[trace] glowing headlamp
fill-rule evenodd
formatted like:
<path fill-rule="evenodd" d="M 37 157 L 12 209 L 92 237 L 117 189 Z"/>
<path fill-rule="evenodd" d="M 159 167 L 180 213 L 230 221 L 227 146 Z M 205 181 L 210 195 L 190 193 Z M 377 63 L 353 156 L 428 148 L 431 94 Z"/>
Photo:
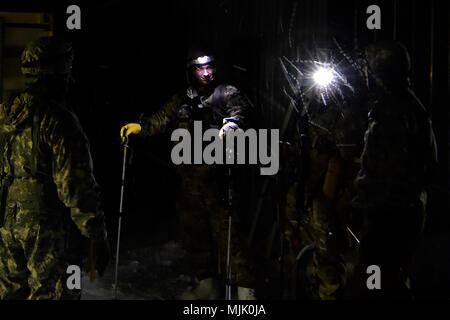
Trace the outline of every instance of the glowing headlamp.
<path fill-rule="evenodd" d="M 210 56 L 203 56 L 199 57 L 190 61 L 188 64 L 189 66 L 196 65 L 202 65 L 207 64 L 213 61 L 214 61 L 214 57 Z"/>
<path fill-rule="evenodd" d="M 328 86 L 333 82 L 334 78 L 333 70 L 328 68 L 321 67 L 316 71 L 314 72 L 313 77 L 313 78 L 315 82 L 319 87 L 324 88 Z"/>

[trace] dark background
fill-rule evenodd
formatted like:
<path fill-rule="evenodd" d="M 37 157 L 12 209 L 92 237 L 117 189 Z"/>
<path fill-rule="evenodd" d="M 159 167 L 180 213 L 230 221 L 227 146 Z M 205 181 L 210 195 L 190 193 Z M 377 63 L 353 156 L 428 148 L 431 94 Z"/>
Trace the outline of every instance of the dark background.
<path fill-rule="evenodd" d="M 103 189 L 103 199 L 111 235 L 114 236 L 119 203 L 122 150 L 119 139 L 120 126 L 137 119 L 140 113 L 150 113 L 185 85 L 185 54 L 190 43 L 201 41 L 213 47 L 220 62 L 219 70 L 226 81 L 237 86 L 249 96 L 258 111 L 257 126 L 279 128 L 285 116 L 288 104 L 280 91 L 284 80 L 277 60 L 280 55 L 295 56 L 298 45 L 315 45 L 326 46 L 332 34 L 349 47 L 360 46 L 382 39 L 395 39 L 404 43 L 410 52 L 412 64 L 411 80 L 416 93 L 432 116 L 439 152 L 439 174 L 435 179 L 435 191 L 431 197 L 429 215 L 429 242 L 436 249 L 427 253 L 422 286 L 436 289 L 444 287 L 439 266 L 448 263 L 448 257 L 440 249 L 448 248 L 447 234 L 450 226 L 448 216 L 448 132 L 449 36 L 449 7 L 446 1 L 393 0 L 389 1 L 319 1 L 226 0 L 216 1 L 132 1 L 110 0 L 106 1 L 62 1 L 57 4 L 43 1 L 32 4 L 2 1 L 0 11 L 52 11 L 55 19 L 54 30 L 56 35 L 63 35 L 73 41 L 76 55 L 74 71 L 75 82 L 71 88 L 72 106 L 79 117 L 91 142 L 96 177 Z M 173 169 L 170 163 L 170 151 L 166 136 L 152 138 L 148 142 L 132 141 L 134 152 L 128 174 L 124 228 L 125 237 L 134 241 L 148 237 L 160 227 L 165 217 L 173 214 Z M 375 3 L 381 7 L 381 30 L 371 31 L 366 28 L 366 7 Z M 81 9 L 81 30 L 67 30 L 66 25 L 66 7 L 77 3 Z M 249 200 L 249 209 L 252 216 L 262 181 L 255 178 Z"/>

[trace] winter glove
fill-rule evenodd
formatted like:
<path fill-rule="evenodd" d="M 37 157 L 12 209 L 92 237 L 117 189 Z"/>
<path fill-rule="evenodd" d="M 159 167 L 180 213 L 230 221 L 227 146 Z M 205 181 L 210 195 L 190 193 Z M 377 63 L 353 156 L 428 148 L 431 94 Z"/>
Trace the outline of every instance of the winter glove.
<path fill-rule="evenodd" d="M 141 125 L 138 123 L 129 123 L 124 126 L 121 129 L 120 134 L 123 142 L 125 139 L 125 137 L 131 134 L 138 134 L 142 129 Z"/>
<path fill-rule="evenodd" d="M 223 120 L 223 125 L 219 132 L 219 136 L 221 139 L 226 135 L 229 130 L 235 130 L 239 129 L 239 126 L 234 122 L 231 121 L 234 120 L 238 120 L 234 118 L 226 118 L 224 119 Z"/>

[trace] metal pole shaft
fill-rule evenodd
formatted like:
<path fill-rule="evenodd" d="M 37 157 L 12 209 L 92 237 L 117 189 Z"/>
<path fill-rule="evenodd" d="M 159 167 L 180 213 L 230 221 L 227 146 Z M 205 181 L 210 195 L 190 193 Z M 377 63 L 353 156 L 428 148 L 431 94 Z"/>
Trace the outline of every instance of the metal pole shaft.
<path fill-rule="evenodd" d="M 228 228 L 227 251 L 227 266 L 226 271 L 227 275 L 226 284 L 226 300 L 231 300 L 232 286 L 231 282 L 232 278 L 232 269 L 231 264 L 232 266 L 231 255 L 231 235 L 232 217 L 231 213 L 232 207 L 232 201 L 231 178 L 231 168 L 228 168 Z"/>
<path fill-rule="evenodd" d="M 118 229 L 117 241 L 116 248 L 116 252 L 115 271 L 115 276 L 114 297 L 117 301 L 117 295 L 118 277 L 118 271 L 119 253 L 120 238 L 121 226 L 121 216 L 119 216 Z"/>
<path fill-rule="evenodd" d="M 228 232 L 227 259 L 227 273 L 226 294 L 226 300 L 231 300 L 231 279 L 232 275 L 231 264 L 231 226 L 232 220 L 231 215 L 229 215 L 228 222 Z"/>
<path fill-rule="evenodd" d="M 119 261 L 120 243 L 121 227 L 121 223 L 123 211 L 123 205 L 124 191 L 125 181 L 126 159 L 127 155 L 128 141 L 127 136 L 124 145 L 123 161 L 122 172 L 120 202 L 119 209 L 118 232 L 117 237 L 116 250 L 115 273 L 115 283 L 114 288 L 115 292 L 114 295 L 115 299 L 117 299 L 118 277 L 118 265 Z"/>

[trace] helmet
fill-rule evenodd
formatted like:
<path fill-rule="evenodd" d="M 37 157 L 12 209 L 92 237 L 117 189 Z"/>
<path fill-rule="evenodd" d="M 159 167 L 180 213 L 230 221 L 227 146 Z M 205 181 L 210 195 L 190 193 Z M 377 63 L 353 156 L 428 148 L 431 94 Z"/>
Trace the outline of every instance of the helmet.
<path fill-rule="evenodd" d="M 65 76 L 71 73 L 73 57 L 72 45 L 68 41 L 53 37 L 42 37 L 37 40 L 28 43 L 21 56 L 22 73 L 28 78 L 40 78 L 49 75 L 60 75 Z"/>
<path fill-rule="evenodd" d="M 211 49 L 207 48 L 203 43 L 203 45 L 196 43 L 190 45 L 188 49 L 187 56 L 187 62 L 186 67 L 189 68 L 196 66 L 201 66 L 207 64 L 214 65 L 215 61 L 214 54 L 213 54 Z"/>
<path fill-rule="evenodd" d="M 193 71 L 205 65 L 209 65 L 213 69 L 215 74 L 216 67 L 215 58 L 211 51 L 212 50 L 204 49 L 199 46 L 192 45 L 188 50 L 187 58 L 186 63 L 186 69 L 187 81 L 189 85 L 194 85 L 198 82 L 193 75 Z"/>
<path fill-rule="evenodd" d="M 188 60 L 187 65 L 188 68 L 194 66 L 201 66 L 207 64 L 214 64 L 214 57 L 211 55 L 204 55 Z"/>
<path fill-rule="evenodd" d="M 385 41 L 377 43 L 368 46 L 366 50 L 366 55 L 369 66 L 374 75 L 383 81 L 388 83 L 401 82 L 407 79 L 411 68 L 409 55 L 405 46 L 398 42 L 390 41 Z"/>

